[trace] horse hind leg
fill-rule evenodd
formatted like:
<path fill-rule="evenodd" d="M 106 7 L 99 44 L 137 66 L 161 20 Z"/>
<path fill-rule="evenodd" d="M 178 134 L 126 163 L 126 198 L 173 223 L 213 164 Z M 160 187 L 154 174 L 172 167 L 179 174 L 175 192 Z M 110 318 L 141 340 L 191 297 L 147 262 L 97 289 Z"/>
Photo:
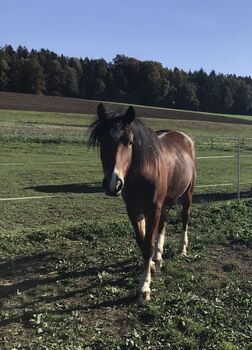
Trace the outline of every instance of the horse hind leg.
<path fill-rule="evenodd" d="M 188 240 L 188 222 L 191 214 L 192 202 L 192 193 L 189 189 L 187 192 L 185 192 L 181 198 L 181 202 L 182 208 L 181 212 L 182 226 L 182 232 L 179 249 L 179 254 L 182 256 L 186 256 L 187 254 Z"/>
<path fill-rule="evenodd" d="M 163 250 L 165 239 L 167 229 L 167 225 L 166 218 L 164 213 L 162 213 L 160 220 L 158 231 L 157 239 L 155 244 L 155 248 L 153 261 L 154 261 L 156 266 L 160 268 L 162 267 L 163 261 L 162 254 L 163 256 Z"/>

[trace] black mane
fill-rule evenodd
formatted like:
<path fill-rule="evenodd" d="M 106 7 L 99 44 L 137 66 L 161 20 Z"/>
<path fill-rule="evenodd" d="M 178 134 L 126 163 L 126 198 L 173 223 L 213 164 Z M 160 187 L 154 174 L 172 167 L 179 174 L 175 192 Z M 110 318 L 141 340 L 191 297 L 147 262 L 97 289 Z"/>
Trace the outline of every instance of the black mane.
<path fill-rule="evenodd" d="M 145 126 L 141 120 L 135 119 L 131 126 L 132 131 L 134 136 L 133 151 L 133 161 L 136 165 L 140 166 L 149 163 L 153 158 L 158 159 L 161 153 L 161 145 L 159 140 L 155 131 Z"/>

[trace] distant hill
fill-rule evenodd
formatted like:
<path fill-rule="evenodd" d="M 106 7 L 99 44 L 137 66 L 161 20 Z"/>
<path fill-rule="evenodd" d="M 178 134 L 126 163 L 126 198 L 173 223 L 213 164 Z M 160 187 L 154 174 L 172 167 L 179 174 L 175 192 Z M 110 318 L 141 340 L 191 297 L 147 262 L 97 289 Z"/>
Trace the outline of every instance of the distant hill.
<path fill-rule="evenodd" d="M 0 109 L 32 111 L 55 112 L 85 114 L 91 114 L 95 115 L 98 101 L 52 96 L 36 95 L 19 93 L 1 92 L 0 90 Z M 185 120 L 196 120 L 218 122 L 224 123 L 243 124 L 252 125 L 252 117 L 246 116 L 232 116 L 228 115 L 204 113 L 192 111 L 186 111 L 171 109 L 152 107 L 150 107 L 135 105 L 136 112 L 138 117 L 170 119 Z M 104 104 L 109 108 L 119 110 L 125 108 L 125 104 L 109 102 L 104 101 Z"/>

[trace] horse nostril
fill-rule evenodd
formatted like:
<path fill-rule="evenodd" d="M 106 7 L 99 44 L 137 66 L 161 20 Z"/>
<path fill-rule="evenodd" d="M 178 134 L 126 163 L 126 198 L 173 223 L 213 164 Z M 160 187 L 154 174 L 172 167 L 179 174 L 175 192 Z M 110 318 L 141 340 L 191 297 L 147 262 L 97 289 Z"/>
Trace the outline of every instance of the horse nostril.
<path fill-rule="evenodd" d="M 120 179 L 118 179 L 116 187 L 117 192 L 120 192 L 122 190 L 123 186 L 123 181 Z"/>

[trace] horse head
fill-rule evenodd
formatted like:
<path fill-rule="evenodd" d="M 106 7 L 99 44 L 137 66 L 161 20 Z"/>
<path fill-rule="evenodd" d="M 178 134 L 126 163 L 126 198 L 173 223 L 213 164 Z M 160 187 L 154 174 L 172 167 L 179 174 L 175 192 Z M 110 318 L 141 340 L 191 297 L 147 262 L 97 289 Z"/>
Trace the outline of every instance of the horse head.
<path fill-rule="evenodd" d="M 90 138 L 92 145 L 98 143 L 100 147 L 100 154 L 104 173 L 103 186 L 106 194 L 112 196 L 116 196 L 120 195 L 123 189 L 125 181 L 125 178 L 130 167 L 132 159 L 134 136 L 131 129 L 131 125 L 135 118 L 135 109 L 131 106 L 127 109 L 126 113 L 122 114 L 109 113 L 101 102 L 97 109 L 97 119 L 93 124 L 93 129 Z"/>

